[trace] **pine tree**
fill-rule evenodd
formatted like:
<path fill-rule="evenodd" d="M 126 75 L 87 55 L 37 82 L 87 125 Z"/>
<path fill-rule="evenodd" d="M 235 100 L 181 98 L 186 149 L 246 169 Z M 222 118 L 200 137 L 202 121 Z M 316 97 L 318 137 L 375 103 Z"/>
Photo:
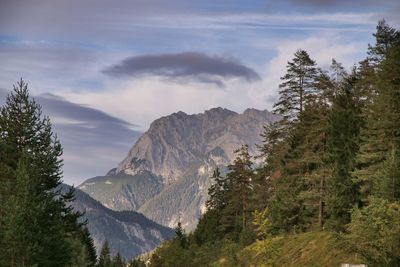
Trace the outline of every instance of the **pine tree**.
<path fill-rule="evenodd" d="M 0 187 L 6 190 L 1 198 L 6 209 L 2 211 L 0 232 L 1 244 L 7 244 L 6 249 L 0 251 L 0 259 L 6 262 L 10 266 L 31 266 L 36 264 L 40 266 L 66 266 L 70 264 L 74 248 L 71 244 L 71 238 L 78 238 L 82 224 L 78 222 L 80 214 L 73 211 L 68 204 L 71 199 L 72 195 L 63 195 L 57 187 L 61 184 L 62 169 L 61 171 L 62 162 L 60 158 L 62 150 L 59 140 L 53 135 L 49 118 L 42 116 L 41 108 L 29 95 L 27 85 L 22 79 L 7 98 L 6 103 L 0 110 L 0 135 L 1 143 L 11 151 L 11 157 L 4 160 L 0 164 L 6 165 L 7 179 L 2 179 Z"/>
<path fill-rule="evenodd" d="M 248 145 L 243 145 L 235 152 L 237 156 L 232 164 L 228 166 L 229 171 L 226 177 L 227 185 L 226 195 L 227 201 L 225 208 L 223 210 L 223 220 L 220 227 L 226 232 L 232 232 L 239 233 L 247 227 L 250 213 L 249 204 L 252 191 L 252 178 L 253 174 L 251 157 L 248 150 Z"/>
<path fill-rule="evenodd" d="M 400 95 L 399 91 L 400 63 L 400 46 L 394 46 L 386 53 L 386 58 L 379 66 L 380 71 L 376 75 L 375 87 L 377 92 L 366 116 L 366 125 L 361 132 L 361 141 L 360 152 L 357 158 L 357 168 L 354 173 L 354 177 L 361 183 L 364 199 L 374 191 L 373 188 L 374 184 L 379 184 L 378 180 L 383 178 L 379 174 L 381 173 L 388 155 L 390 155 L 389 151 L 395 151 L 400 149 Z"/>
<path fill-rule="evenodd" d="M 317 70 L 315 61 L 311 59 L 309 55 L 305 50 L 299 49 L 294 55 L 293 60 L 288 62 L 287 67 L 287 73 L 281 78 L 282 82 L 279 86 L 280 89 L 279 94 L 280 95 L 279 100 L 274 106 L 274 112 L 283 116 L 288 123 L 299 120 L 299 116 L 304 110 L 306 105 L 312 101 L 315 94 L 315 86 L 317 75 Z"/>
<path fill-rule="evenodd" d="M 180 221 L 179 220 L 177 227 L 175 229 L 176 239 L 178 242 L 181 248 L 186 248 L 188 244 L 187 241 L 187 237 Z"/>
<path fill-rule="evenodd" d="M 96 265 L 97 260 L 96 247 L 95 249 L 93 238 L 92 238 L 88 229 L 86 225 L 82 228 L 81 235 L 81 242 L 84 244 L 88 254 L 88 266 L 91 267 Z"/>
<path fill-rule="evenodd" d="M 214 209 L 215 210 L 221 210 L 225 206 L 226 202 L 225 198 L 224 200 L 226 188 L 226 182 L 224 178 L 220 176 L 222 175 L 221 174 L 218 167 L 213 173 L 212 179 L 214 180 L 213 183 L 208 190 L 208 194 L 209 198 L 206 202 L 206 206 L 208 210 Z"/>
<path fill-rule="evenodd" d="M 376 40 L 374 45 L 368 45 L 368 49 L 369 61 L 376 66 L 385 59 L 387 54 L 391 47 L 398 45 L 400 45 L 400 32 L 386 23 L 385 19 L 383 19 L 378 22 L 376 29 L 376 33 L 373 34 Z"/>
<path fill-rule="evenodd" d="M 112 261 L 112 267 L 125 267 L 125 263 L 123 259 L 122 258 L 121 254 L 118 251 L 117 253 L 114 257 Z"/>
<path fill-rule="evenodd" d="M 383 198 L 392 202 L 400 200 L 400 153 L 396 148 L 392 148 L 388 153 L 388 155 L 381 168 L 377 174 L 377 178 L 374 182 L 374 195 Z"/>
<path fill-rule="evenodd" d="M 97 267 L 112 267 L 112 263 L 111 259 L 109 246 L 107 241 L 105 241 L 101 249 L 98 262 Z"/>
<path fill-rule="evenodd" d="M 343 230 L 345 225 L 350 221 L 351 210 L 359 201 L 357 184 L 352 180 L 351 173 L 354 168 L 355 158 L 358 151 L 358 141 L 361 122 L 359 117 L 360 111 L 357 109 L 352 92 L 354 83 L 349 79 L 346 83 L 347 88 L 335 97 L 332 109 L 328 117 L 329 125 L 327 131 L 327 164 L 331 170 L 331 176 L 328 181 L 328 190 L 327 209 L 330 226 L 336 230 Z"/>
<path fill-rule="evenodd" d="M 285 154 L 286 144 L 285 140 L 287 132 L 281 129 L 282 125 L 278 122 L 274 122 L 264 126 L 261 134 L 262 142 L 258 149 L 260 153 L 257 157 L 263 160 L 263 164 L 255 170 L 253 178 L 253 185 L 252 210 L 264 210 L 267 206 L 274 192 L 273 183 L 274 179 L 279 176 L 279 170 L 281 161 L 284 154 Z"/>

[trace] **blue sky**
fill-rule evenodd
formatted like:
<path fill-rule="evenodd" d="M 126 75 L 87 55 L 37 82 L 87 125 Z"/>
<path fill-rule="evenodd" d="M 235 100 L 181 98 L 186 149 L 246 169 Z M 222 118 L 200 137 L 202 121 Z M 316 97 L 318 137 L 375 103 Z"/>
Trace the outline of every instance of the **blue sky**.
<path fill-rule="evenodd" d="M 355 0 L 350 2 L 342 0 L 227 1 L 209 0 L 196 1 L 166 0 L 0 0 L 0 102 L 4 102 L 6 93 L 21 76 L 29 83 L 31 91 L 43 104 L 45 111 L 51 115 L 65 148 L 65 182 L 78 183 L 86 178 L 103 174 L 123 158 L 137 137 L 156 118 L 181 110 L 188 113 L 197 113 L 213 107 L 220 106 L 240 112 L 249 107 L 270 110 L 277 95 L 279 77 L 283 75 L 286 63 L 298 48 L 306 49 L 321 67 L 327 67 L 333 57 L 347 68 L 365 57 L 368 43 L 373 43 L 372 34 L 379 19 L 384 18 L 393 26 L 399 27 L 400 0 Z"/>

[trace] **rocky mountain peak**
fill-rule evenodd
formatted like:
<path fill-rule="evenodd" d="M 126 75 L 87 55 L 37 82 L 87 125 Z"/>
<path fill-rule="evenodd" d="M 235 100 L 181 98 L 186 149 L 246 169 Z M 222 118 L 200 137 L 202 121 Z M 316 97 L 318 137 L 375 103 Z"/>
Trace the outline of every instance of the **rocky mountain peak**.
<path fill-rule="evenodd" d="M 195 226 L 198 219 L 205 210 L 205 204 L 207 197 L 207 191 L 211 183 L 210 177 L 217 166 L 222 169 L 234 160 L 234 151 L 244 144 L 248 144 L 250 153 L 254 155 L 258 154 L 258 149 L 256 145 L 260 143 L 263 126 L 277 120 L 277 116 L 265 110 L 249 109 L 240 114 L 221 107 L 217 107 L 198 114 L 187 114 L 181 111 L 155 120 L 147 131 L 142 135 L 131 149 L 125 159 L 105 176 L 90 178 L 79 187 L 108 207 L 117 210 L 137 210 L 156 222 L 166 226 L 175 227 L 179 221 L 188 230 L 192 230 Z"/>
<path fill-rule="evenodd" d="M 225 108 L 219 107 L 215 107 L 217 108 L 212 108 L 208 110 L 205 111 L 204 114 L 210 116 L 220 116 L 225 117 L 237 115 L 237 113 L 233 111 L 229 110 Z"/>
<path fill-rule="evenodd" d="M 249 144 L 251 152 L 256 153 L 256 149 L 255 143 L 261 141 L 259 136 L 264 125 L 278 118 L 270 112 L 254 109 L 247 109 L 241 114 L 221 107 L 217 107 L 198 114 L 189 115 L 181 111 L 172 114 L 158 119 L 153 122 L 150 127 L 136 143 L 129 152 L 126 158 L 118 165 L 116 173 L 123 172 L 127 174 L 132 175 L 144 170 L 147 170 L 159 176 L 163 177 L 165 183 L 176 180 L 179 176 L 183 174 L 189 164 L 196 162 L 200 162 L 211 158 L 221 164 L 223 163 L 228 164 L 232 161 L 234 156 L 233 151 L 242 144 Z M 219 151 L 219 158 L 214 155 L 211 151 Z"/>

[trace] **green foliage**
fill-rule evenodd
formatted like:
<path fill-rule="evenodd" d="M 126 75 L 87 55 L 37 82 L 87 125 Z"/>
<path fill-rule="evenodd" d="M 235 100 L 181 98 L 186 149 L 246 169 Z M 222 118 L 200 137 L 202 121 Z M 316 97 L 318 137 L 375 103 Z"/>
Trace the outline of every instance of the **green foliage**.
<path fill-rule="evenodd" d="M 95 266 L 95 265 L 97 261 L 96 249 L 94 245 L 93 239 L 90 235 L 88 228 L 86 226 L 82 228 L 81 236 L 81 240 L 83 244 L 84 244 L 87 251 L 88 259 L 88 265 L 86 266 Z"/>
<path fill-rule="evenodd" d="M 374 180 L 374 195 L 381 197 L 390 201 L 400 201 L 400 155 L 399 151 L 394 148 L 387 154 L 389 154 L 386 159 L 383 163 L 382 169 L 377 174 L 378 179 Z"/>
<path fill-rule="evenodd" d="M 311 59 L 309 55 L 305 50 L 299 49 L 295 54 L 293 60 L 288 62 L 287 67 L 287 73 L 281 78 L 282 82 L 279 87 L 280 87 L 279 96 L 280 94 L 279 101 L 274 106 L 274 112 L 281 115 L 289 122 L 296 121 L 307 105 L 313 101 L 313 97 L 315 93 L 315 87 L 317 74 L 317 70 L 315 61 Z"/>
<path fill-rule="evenodd" d="M 125 263 L 121 256 L 121 255 L 119 252 L 113 257 L 111 266 L 114 267 L 125 267 L 126 264 Z"/>
<path fill-rule="evenodd" d="M 83 265 L 91 266 L 91 262 L 86 245 L 80 238 L 82 231 L 83 224 L 79 222 L 81 214 L 72 210 L 69 203 L 74 199 L 72 190 L 64 195 L 58 188 L 61 182 L 62 170 L 62 162 L 60 158 L 62 150 L 59 140 L 53 134 L 49 118 L 42 115 L 41 108 L 29 95 L 27 85 L 22 79 L 7 98 L 5 105 L 0 110 L 0 164 L 1 168 L 0 175 L 1 200 L 0 209 L 0 246 L 5 249 L 0 249 L 0 266 L 64 266 Z"/>
<path fill-rule="evenodd" d="M 175 227 L 175 232 L 176 236 L 175 239 L 179 244 L 182 248 L 186 248 L 188 246 L 188 242 L 187 237 L 185 233 L 185 231 L 182 227 L 181 222 L 178 222 L 178 224 L 176 228 Z"/>
<path fill-rule="evenodd" d="M 396 266 L 400 266 L 400 204 L 397 202 L 390 203 L 389 201 L 377 198 L 371 198 L 368 205 L 362 209 L 355 209 L 352 215 L 352 220 L 348 227 L 349 233 L 346 237 L 346 239 L 351 245 L 353 249 L 369 261 L 370 266 L 378 266 L 383 267 Z"/>
<path fill-rule="evenodd" d="M 358 204 L 359 198 L 358 188 L 352 179 L 351 174 L 354 168 L 356 154 L 358 151 L 358 141 L 361 122 L 359 115 L 359 111 L 355 105 L 352 89 L 353 83 L 349 79 L 346 83 L 346 88 L 335 97 L 332 108 L 328 118 L 329 124 L 327 130 L 327 163 L 330 167 L 331 171 L 331 176 L 327 184 L 328 195 L 327 202 L 327 212 L 329 215 L 329 225 L 336 230 L 343 230 L 344 226 L 349 223 L 351 210 L 354 206 Z"/>
<path fill-rule="evenodd" d="M 221 216 L 221 210 L 210 209 L 200 218 L 197 226 L 193 233 L 193 238 L 197 245 L 202 245 L 208 243 L 212 243 L 219 239 L 223 237 L 223 234 L 217 229 L 220 224 Z"/>
<path fill-rule="evenodd" d="M 222 178 L 218 166 L 215 171 L 213 173 L 212 179 L 214 180 L 213 183 L 208 190 L 209 199 L 206 201 L 206 205 L 207 209 L 211 210 L 212 209 L 216 210 L 220 210 L 224 208 L 226 204 L 225 196 L 225 192 L 227 189 L 226 185 L 227 187 L 226 179 Z"/>
<path fill-rule="evenodd" d="M 376 29 L 376 33 L 373 34 L 376 42 L 373 46 L 371 45 L 368 46 L 368 53 L 369 57 L 368 59 L 376 65 L 377 65 L 385 59 L 389 49 L 393 46 L 400 45 L 400 32 L 394 28 L 388 25 L 384 19 L 383 19 L 378 22 Z"/>
<path fill-rule="evenodd" d="M 361 136 L 360 152 L 357 156 L 357 168 L 353 175 L 362 185 L 361 191 L 365 200 L 373 191 L 378 192 L 373 187 L 377 180 L 381 179 L 382 171 L 385 162 L 391 151 L 400 149 L 400 95 L 399 91 L 400 63 L 400 46 L 393 46 L 387 51 L 385 60 L 381 62 L 380 67 L 375 84 L 377 94 L 374 98 L 366 117 L 366 126 L 362 129 Z"/>
<path fill-rule="evenodd" d="M 131 260 L 130 260 L 127 265 L 127 267 L 146 267 L 146 265 L 144 261 L 143 261 L 139 258 L 135 258 Z"/>
<path fill-rule="evenodd" d="M 263 209 L 265 210 L 259 211 L 254 211 L 253 216 L 253 222 L 252 222 L 255 227 L 255 232 L 259 240 L 260 239 L 264 239 L 268 237 L 270 233 L 269 232 L 269 228 L 271 223 L 269 217 L 269 212 L 268 208 Z"/>
<path fill-rule="evenodd" d="M 249 205 L 252 189 L 252 184 L 251 179 L 253 175 L 252 164 L 251 158 L 249 154 L 247 145 L 243 145 L 240 149 L 236 150 L 237 157 L 232 164 L 228 166 L 229 171 L 226 177 L 227 188 L 225 193 L 227 198 L 225 207 L 222 211 L 221 230 L 224 232 L 229 232 L 237 234 L 248 226 L 249 216 L 250 214 Z"/>
<path fill-rule="evenodd" d="M 110 253 L 110 249 L 107 241 L 105 241 L 101 249 L 97 265 L 97 267 L 112 267 L 112 262 Z"/>

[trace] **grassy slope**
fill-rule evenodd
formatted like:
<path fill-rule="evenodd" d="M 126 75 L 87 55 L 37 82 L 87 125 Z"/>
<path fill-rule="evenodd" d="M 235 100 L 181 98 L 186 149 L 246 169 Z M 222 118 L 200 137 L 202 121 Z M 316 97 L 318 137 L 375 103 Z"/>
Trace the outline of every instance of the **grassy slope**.
<path fill-rule="evenodd" d="M 361 257 L 353 253 L 349 253 L 343 241 L 334 238 L 327 232 L 309 232 L 309 233 L 287 236 L 275 239 L 272 243 L 277 254 L 271 259 L 269 263 L 266 263 L 266 258 L 261 254 L 257 253 L 261 248 L 254 243 L 242 250 L 238 254 L 239 266 L 274 266 L 297 267 L 331 267 L 337 267 L 344 263 L 361 263 L 365 262 Z M 229 260 L 222 257 L 216 262 L 215 266 L 227 266 L 232 263 Z M 259 243 L 262 248 L 265 243 Z"/>

